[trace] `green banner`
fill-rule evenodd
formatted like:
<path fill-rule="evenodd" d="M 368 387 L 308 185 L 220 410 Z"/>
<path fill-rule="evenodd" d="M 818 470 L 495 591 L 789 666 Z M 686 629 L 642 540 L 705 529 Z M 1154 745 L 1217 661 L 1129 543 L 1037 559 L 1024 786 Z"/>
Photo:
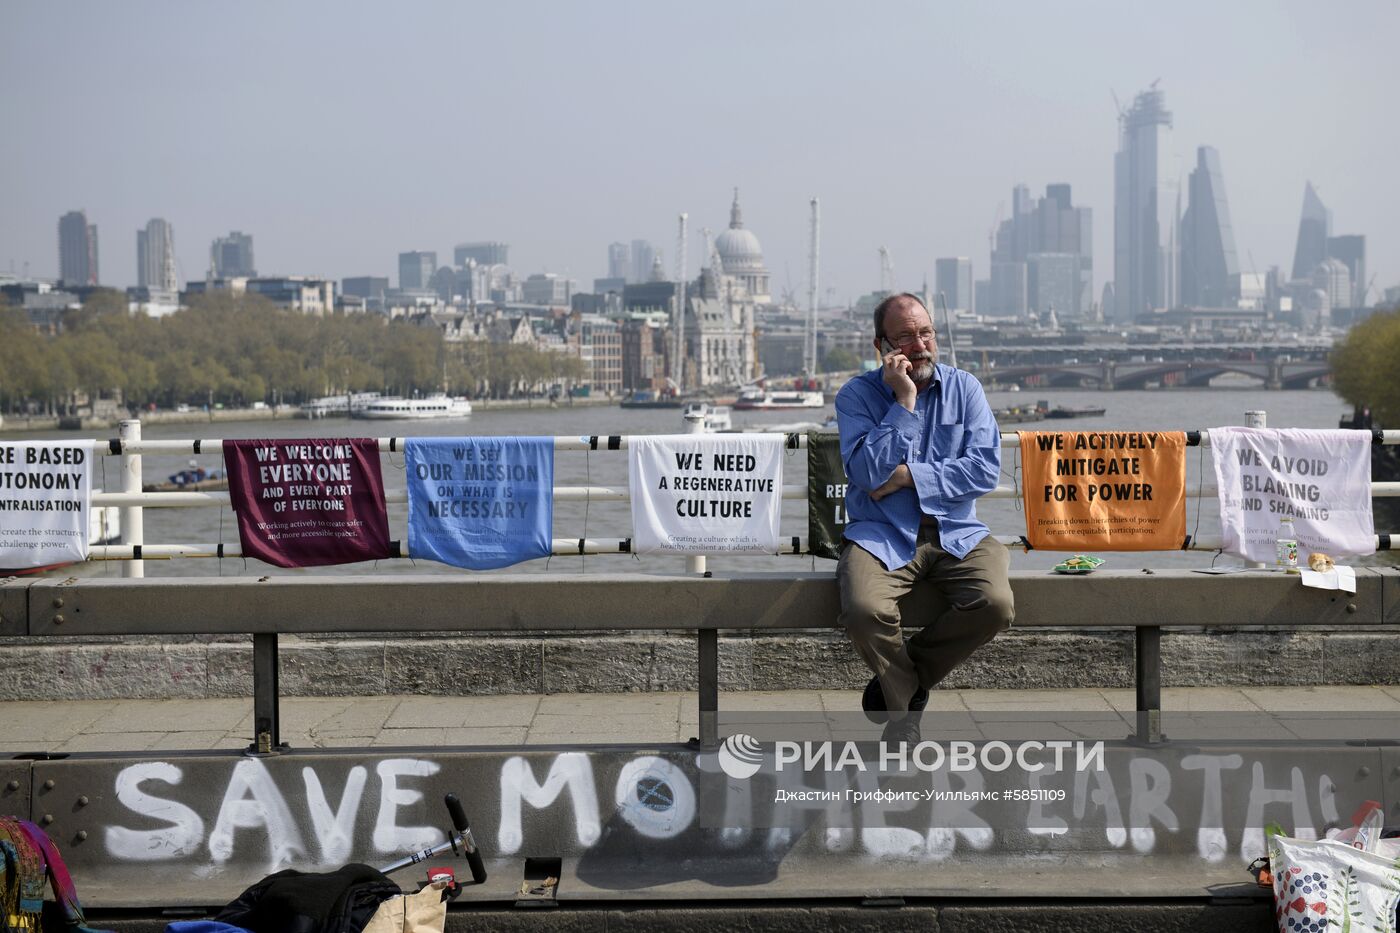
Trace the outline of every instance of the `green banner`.
<path fill-rule="evenodd" d="M 847 480 L 840 455 L 839 435 L 835 433 L 807 432 L 808 463 L 809 551 L 814 556 L 838 559 L 846 517 L 845 498 Z"/>

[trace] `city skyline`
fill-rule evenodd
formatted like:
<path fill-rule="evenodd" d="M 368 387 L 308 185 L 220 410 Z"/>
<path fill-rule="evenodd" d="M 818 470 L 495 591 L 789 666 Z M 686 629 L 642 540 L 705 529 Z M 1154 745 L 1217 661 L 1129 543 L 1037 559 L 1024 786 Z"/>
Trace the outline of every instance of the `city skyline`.
<path fill-rule="evenodd" d="M 105 236 L 105 284 L 134 285 L 135 243 L 112 234 L 160 216 L 181 230 L 176 259 L 181 282 L 204 277 L 208 243 L 233 227 L 256 234 L 263 273 L 396 277 L 397 254 L 415 248 L 447 255 L 455 243 L 473 239 L 509 242 L 519 273 L 551 271 L 587 284 L 604 275 L 607 244 L 647 239 L 674 264 L 676 214 L 690 213 L 689 274 L 701 268 L 701 227 L 723 232 L 731 187 L 743 189 L 746 226 L 762 239 L 774 293 L 805 295 L 808 200 L 822 198 L 822 281 L 844 302 L 879 286 L 878 246 L 889 245 L 901 287 L 916 287 L 940 256 L 969 256 L 977 279 L 987 276 L 986 237 L 1008 186 L 1071 184 L 1077 204 L 1095 210 L 1093 298 L 1113 276 L 1113 159 L 1117 129 L 1112 90 L 1125 105 L 1158 76 L 1174 118 L 1171 170 L 1184 193 L 1197 146 L 1212 146 L 1228 166 L 1230 207 L 1241 268 L 1292 268 L 1299 190 L 1310 182 L 1336 216 L 1339 232 L 1367 236 L 1367 275 L 1377 275 L 1373 297 L 1400 281 L 1400 232 L 1386 225 L 1400 185 L 1377 154 L 1392 150 L 1400 132 L 1385 120 L 1384 90 L 1365 69 L 1400 23 L 1394 5 L 1364 4 L 1342 23 L 1322 22 L 1303 4 L 1247 5 L 1224 11 L 1198 3 L 1167 13 L 1084 3 L 1061 11 L 1016 7 L 1018 30 L 1000 33 L 991 13 L 895 5 L 853 17 L 837 5 L 777 5 L 744 12 L 751 27 L 730 41 L 730 52 L 765 65 L 731 78 L 706 54 L 740 6 L 720 3 L 716 16 L 611 3 L 583 11 L 560 6 L 538 32 L 543 53 L 529 76 L 508 87 L 488 80 L 500 56 L 486 43 L 465 62 L 437 38 L 425 36 L 423 80 L 437 89 L 419 104 L 402 90 L 406 79 L 372 63 L 367 32 L 401 33 L 398 18 L 318 4 L 278 13 L 286 29 L 258 31 L 274 7 L 253 3 L 245 23 L 213 26 L 214 11 L 135 4 L 114 9 L 15 4 L 0 13 L 0 105 L 13 124 L 44 130 L 74 116 L 89 130 L 81 148 L 10 147 L 1 158 L 0 269 L 56 278 L 55 218 L 78 207 Z M 608 142 L 588 107 L 583 137 L 567 112 L 612 79 L 657 68 L 668 77 L 637 85 L 636 113 L 654 136 L 641 146 L 526 145 L 534 117 L 555 112 L 561 140 Z M 329 123 L 347 119 L 363 99 L 401 106 L 382 131 L 357 130 L 355 145 L 291 151 L 258 123 L 308 107 Z M 455 82 L 482 79 L 474 128 L 491 131 L 491 144 L 473 144 L 450 128 L 432 151 L 399 146 L 396 124 L 437 124 L 434 109 Z M 366 65 L 330 81 L 295 53 L 294 36 L 313 27 Z M 1339 124 L 1373 123 L 1377 143 L 1351 153 L 1299 128 L 1298 112 L 1326 113 Z M 443 21 L 485 36 L 527 26 L 520 13 L 418 3 Z M 126 62 L 115 38 L 153 31 L 182 80 L 159 82 L 155 62 Z M 37 35 L 62 30 L 83 67 L 42 82 Z M 245 80 L 225 81 L 248 42 L 259 51 Z M 132 138 L 159 139 L 159 159 L 128 152 Z M 1203 70 L 1168 50 L 1188 33 Z M 1163 49 L 1125 48 L 1127 36 L 1155 32 Z M 171 115 L 201 122 L 200 133 L 167 132 Z M 662 32 L 683 38 L 663 56 L 653 40 Z M 1234 46 L 1246 20 L 1256 53 Z M 953 143 L 926 124 L 962 126 Z M 996 47 L 996 62 L 982 62 L 976 50 Z"/>

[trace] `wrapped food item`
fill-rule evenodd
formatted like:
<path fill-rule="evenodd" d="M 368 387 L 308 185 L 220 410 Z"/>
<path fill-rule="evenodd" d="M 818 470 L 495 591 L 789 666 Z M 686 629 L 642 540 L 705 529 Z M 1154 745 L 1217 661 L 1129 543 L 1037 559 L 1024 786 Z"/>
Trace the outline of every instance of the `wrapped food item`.
<path fill-rule="evenodd" d="M 1105 562 L 1103 559 L 1092 555 L 1075 555 L 1052 567 L 1054 572 L 1064 574 L 1088 574 Z"/>
<path fill-rule="evenodd" d="M 1308 564 L 1310 569 L 1317 572 L 1327 572 L 1335 569 L 1335 562 L 1333 558 L 1326 554 L 1318 552 L 1312 552 L 1308 558 Z"/>

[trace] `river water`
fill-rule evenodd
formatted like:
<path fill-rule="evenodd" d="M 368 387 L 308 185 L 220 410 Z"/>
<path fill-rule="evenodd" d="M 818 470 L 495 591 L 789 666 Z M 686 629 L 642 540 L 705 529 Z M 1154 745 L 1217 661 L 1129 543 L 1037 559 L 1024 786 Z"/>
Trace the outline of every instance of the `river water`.
<path fill-rule="evenodd" d="M 1059 407 L 1105 406 L 1104 417 L 1045 422 L 1028 427 L 1059 430 L 1190 430 L 1245 423 L 1245 411 L 1266 410 L 1270 427 L 1334 428 L 1347 406 L 1330 390 L 1272 391 L 1254 388 L 1182 389 L 1102 392 L 1065 390 L 988 394 L 994 408 L 1031 405 L 1040 397 Z M 146 426 L 146 439 L 250 437 L 326 437 L 408 435 L 585 435 L 682 433 L 680 411 L 565 406 L 481 411 L 462 421 L 414 422 L 369 422 L 340 419 Z M 304 571 L 276 569 L 252 559 L 146 560 L 146 576 L 248 575 L 313 573 L 468 573 L 430 561 L 394 560 Z M 238 534 L 232 512 L 225 508 L 145 509 L 145 542 L 152 544 L 238 544 Z M 557 503 L 554 522 L 554 537 L 631 537 L 628 502 Z M 682 572 L 685 558 L 668 555 L 611 555 L 555 557 L 515 566 L 511 572 Z M 626 451 L 557 451 L 555 485 L 598 485 L 627 488 Z M 1203 552 L 1140 552 L 1108 554 L 1105 569 L 1164 568 L 1185 569 L 1240 564 L 1236 558 Z M 709 558 L 710 570 L 751 571 L 833 569 L 833 561 L 794 556 L 748 557 Z M 1016 500 L 982 500 L 977 511 L 996 535 L 1024 534 L 1023 516 Z M 1217 538 L 1220 532 L 1215 498 L 1187 498 L 1187 530 L 1194 536 Z M 823 419 L 833 411 L 830 405 L 822 412 L 734 412 L 735 428 Z M 143 463 L 146 482 L 160 481 L 189 463 L 191 456 L 146 456 Z M 1210 452 L 1202 448 L 1188 448 L 1187 483 L 1214 482 Z M 1012 551 L 1013 570 L 1048 571 L 1064 554 Z M 807 536 L 805 501 L 785 501 L 781 534 Z M 386 491 L 404 490 L 403 455 L 387 454 L 381 458 Z M 806 485 L 806 451 L 794 451 L 785 457 L 783 483 Z M 117 488 L 117 458 L 101 457 L 94 465 L 94 488 Z M 406 504 L 388 505 L 391 536 L 406 539 Z M 117 563 L 93 562 L 77 570 L 83 576 L 118 575 Z M 214 451 L 193 458 L 207 469 L 223 469 L 216 445 Z M 1005 466 L 1011 468 L 1013 450 L 1003 449 Z M 72 438 L 72 433 L 48 433 L 33 436 Z"/>

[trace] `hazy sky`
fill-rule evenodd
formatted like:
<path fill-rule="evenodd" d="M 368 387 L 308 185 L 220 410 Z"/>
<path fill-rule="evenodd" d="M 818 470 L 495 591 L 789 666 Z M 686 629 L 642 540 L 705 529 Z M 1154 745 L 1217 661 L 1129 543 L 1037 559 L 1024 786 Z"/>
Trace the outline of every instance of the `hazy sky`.
<path fill-rule="evenodd" d="M 938 256 L 970 255 L 978 279 L 987 276 L 989 227 L 1015 184 L 1072 183 L 1076 203 L 1094 208 L 1096 294 L 1112 273 L 1112 165 L 1117 133 L 1112 88 L 1124 104 L 1158 77 L 1174 119 L 1173 146 L 1185 180 L 1201 143 L 1219 149 L 1242 269 L 1290 268 L 1305 180 L 1311 180 L 1334 215 L 1334 233 L 1365 233 L 1376 290 L 1400 283 L 1400 121 L 1395 118 L 1394 42 L 1400 28 L 1397 0 L 1353 0 L 1337 5 L 1291 2 L 791 2 L 412 2 L 0 2 L 0 269 L 57 275 L 57 217 L 78 208 L 99 228 L 102 283 L 135 284 L 135 231 L 156 215 L 173 223 L 182 279 L 203 277 L 211 239 L 232 229 L 253 233 L 259 272 L 397 276 L 397 252 L 430 248 L 446 264 L 457 241 L 504 239 L 518 272 L 567 272 L 586 289 L 605 272 L 607 243 L 649 238 L 673 266 L 678 212 L 691 214 L 690 271 L 700 266 L 701 228 L 726 226 L 732 186 L 740 186 L 746 224 L 761 238 L 777 294 L 788 284 L 806 302 L 809 197 L 822 199 L 822 282 L 844 300 L 879 286 L 878 246 L 890 247 L 901 287 L 917 287 Z"/>

